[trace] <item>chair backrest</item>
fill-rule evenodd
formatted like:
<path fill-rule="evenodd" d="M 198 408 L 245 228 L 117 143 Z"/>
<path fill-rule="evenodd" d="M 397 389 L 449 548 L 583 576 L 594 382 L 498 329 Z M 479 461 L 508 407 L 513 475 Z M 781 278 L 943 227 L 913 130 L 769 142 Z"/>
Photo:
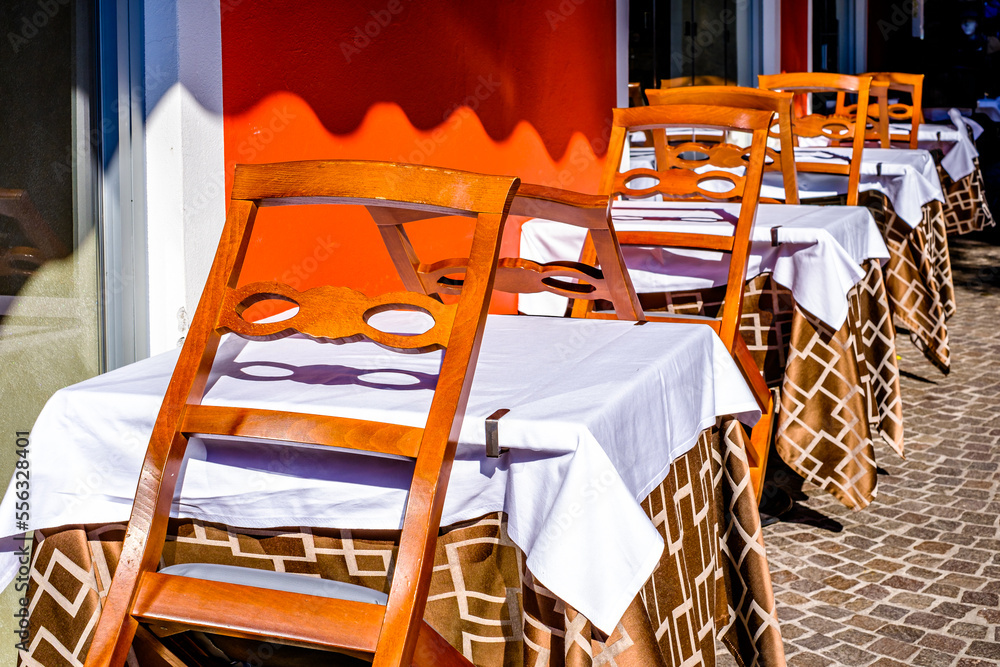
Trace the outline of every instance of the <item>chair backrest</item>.
<path fill-rule="evenodd" d="M 611 301 L 618 319 L 639 320 L 642 313 L 623 259 L 609 214 L 609 197 L 584 194 L 550 187 L 521 183 L 511 205 L 510 215 L 547 219 L 586 229 L 596 249 L 596 257 L 589 263 L 569 259 L 541 264 L 518 257 L 502 257 L 497 264 L 494 290 L 516 294 L 546 292 L 573 299 Z M 470 261 L 466 258 L 447 259 L 428 265 L 420 261 L 404 229 L 404 223 L 423 219 L 425 215 L 417 211 L 405 211 L 369 206 L 398 272 L 407 289 L 431 295 L 460 294 L 464 287 L 463 276 Z"/>
<path fill-rule="evenodd" d="M 629 101 L 629 106 L 635 107 L 646 105 L 640 83 L 631 81 L 628 85 Z M 631 147 L 649 148 L 653 146 L 653 141 L 651 133 L 643 131 L 641 140 L 636 137 L 632 137 L 631 142 Z"/>
<path fill-rule="evenodd" d="M 738 201 L 742 205 L 731 236 L 691 232 L 617 231 L 620 245 L 659 246 L 721 251 L 729 256 L 726 296 L 720 319 L 710 322 L 728 348 L 733 351 L 738 333 L 752 228 L 756 215 L 769 132 L 774 120 L 774 112 L 752 109 L 697 105 L 665 105 L 613 110 L 612 132 L 601 187 L 601 193 L 612 197 L 647 198 L 661 195 L 665 199 L 692 201 Z M 674 128 L 708 129 L 725 132 L 742 132 L 751 134 L 750 147 L 744 148 L 727 143 L 705 144 L 688 142 L 675 146 L 665 146 L 658 150 L 656 169 L 633 169 L 623 173 L 619 168 L 626 145 L 627 133 L 636 129 L 668 130 Z M 653 186 L 637 189 L 629 188 L 629 182 L 638 178 L 648 178 L 657 181 Z M 731 186 L 727 192 L 720 193 L 704 186 L 710 182 L 722 180 Z M 589 262 L 591 249 L 585 248 L 582 261 Z M 713 165 L 727 170 L 700 171 Z M 590 305 L 585 303 L 580 305 L 585 314 Z"/>
<path fill-rule="evenodd" d="M 859 75 L 872 77 L 871 97 L 875 98 L 876 104 L 869 104 L 868 116 L 876 122 L 878 140 L 883 148 L 890 148 L 893 142 L 905 144 L 912 149 L 918 148 L 919 126 L 923 123 L 922 102 L 923 74 L 914 74 L 894 72 L 873 72 Z M 858 107 L 854 104 L 847 104 L 845 93 L 837 93 L 837 114 L 842 115 L 855 115 Z M 890 104 L 889 99 L 894 91 L 909 94 L 910 104 L 898 101 Z M 909 131 L 891 133 L 889 123 L 901 123 L 910 122 Z"/>
<path fill-rule="evenodd" d="M 758 76 L 759 88 L 797 94 L 826 93 L 849 93 L 857 95 L 857 114 L 853 117 L 812 113 L 806 116 L 793 118 L 792 129 L 796 141 L 803 137 L 813 138 L 822 137 L 835 146 L 850 141 L 851 151 L 849 164 L 841 164 L 837 161 L 826 161 L 816 162 L 796 160 L 797 172 L 839 174 L 847 177 L 847 205 L 857 205 L 862 156 L 868 124 L 867 119 L 871 81 L 871 77 L 819 72 L 800 72 L 794 73 Z"/>
<path fill-rule="evenodd" d="M 667 89 L 692 86 L 737 86 L 737 81 L 713 75 L 696 75 L 694 76 L 684 76 L 661 80 L 660 85 L 660 89 Z"/>
<path fill-rule="evenodd" d="M 780 151 L 768 146 L 764 170 L 778 170 L 782 172 L 785 191 L 784 203 L 799 204 L 798 189 L 794 157 L 794 142 L 792 132 L 792 101 L 794 96 L 790 93 L 781 93 L 751 88 L 731 86 L 694 86 L 672 89 L 650 89 L 645 92 L 651 105 L 711 105 L 772 111 L 776 114 L 778 122 L 777 132 L 772 131 L 770 135 L 772 142 L 777 141 Z M 666 136 L 667 144 L 670 138 Z"/>
<path fill-rule="evenodd" d="M 504 224 L 519 181 L 515 178 L 483 175 L 414 165 L 358 161 L 311 161 L 237 166 L 229 210 L 212 269 L 164 399 L 147 452 L 142 474 L 155 482 L 140 485 L 123 552 L 87 664 L 98 664 L 129 650 L 128 619 L 144 574 L 156 571 L 178 470 L 189 433 L 235 436 L 339 447 L 382 455 L 404 456 L 415 462 L 387 606 L 350 603 L 356 624 L 337 631 L 376 655 L 377 664 L 410 664 L 423 614 L 443 502 L 488 309 Z M 372 297 L 346 287 L 326 285 L 299 292 L 288 285 L 271 280 L 237 286 L 259 207 L 295 204 L 350 204 L 419 211 L 424 215 L 474 217 L 476 221 L 463 291 L 456 304 L 446 304 L 419 292 L 394 292 Z M 386 349 L 407 353 L 445 350 L 425 427 L 421 428 L 318 415 L 200 405 L 221 335 L 228 332 L 251 340 L 274 340 L 298 333 L 320 342 L 371 341 Z M 372 315 L 391 310 L 419 311 L 431 316 L 435 323 L 425 332 L 408 336 L 380 330 L 368 323 Z M 248 321 L 242 316 L 249 305 L 274 298 L 299 307 L 295 315 L 276 322 Z M 328 637 L 336 623 L 322 617 L 299 621 L 301 636 Z M 266 637 L 269 618 L 252 619 Z M 345 605 L 345 601 L 331 600 L 330 605 Z M 220 617 L 227 606 L 220 600 Z"/>

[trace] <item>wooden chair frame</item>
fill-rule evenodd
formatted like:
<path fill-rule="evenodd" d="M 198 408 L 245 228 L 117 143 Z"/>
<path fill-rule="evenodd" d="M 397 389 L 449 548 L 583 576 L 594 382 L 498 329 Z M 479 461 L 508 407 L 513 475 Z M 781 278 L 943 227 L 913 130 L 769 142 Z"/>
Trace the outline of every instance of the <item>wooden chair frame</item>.
<path fill-rule="evenodd" d="M 796 168 L 799 173 L 820 173 L 844 175 L 848 178 L 847 205 L 854 206 L 858 202 L 862 155 L 867 132 L 867 122 L 871 84 L 871 77 L 819 72 L 799 72 L 773 75 L 758 75 L 759 87 L 768 90 L 801 94 L 829 92 L 836 93 L 853 93 L 858 95 L 858 113 L 853 117 L 817 114 L 792 119 L 792 129 L 797 142 L 797 137 L 826 137 L 836 144 L 850 140 L 852 149 L 849 165 L 796 161 Z"/>
<path fill-rule="evenodd" d="M 771 131 L 770 138 L 779 140 L 780 151 L 768 147 L 764 170 L 781 170 L 785 192 L 785 203 L 798 205 L 799 201 L 794 155 L 795 144 L 792 132 L 792 94 L 775 92 L 751 88 L 731 86 L 693 86 L 670 89 L 650 89 L 645 92 L 650 105 L 664 105 L 679 104 L 712 105 L 771 111 L 777 115 L 778 133 Z"/>
<path fill-rule="evenodd" d="M 587 230 L 596 252 L 594 261 L 556 261 L 540 264 L 527 259 L 506 257 L 499 260 L 494 285 L 494 290 L 516 294 L 546 292 L 572 299 L 589 301 L 604 300 L 611 301 L 618 319 L 637 320 L 642 319 L 642 310 L 632 285 L 611 220 L 608 196 L 586 194 L 522 182 L 512 202 L 509 215 L 540 218 L 580 227 Z M 469 262 L 467 258 L 446 259 L 432 264 L 421 263 L 402 224 L 427 217 L 420 212 L 368 207 L 372 215 L 380 224 L 379 229 L 397 270 L 407 289 L 431 295 L 460 294 L 464 281 L 455 277 L 464 273 Z"/>
<path fill-rule="evenodd" d="M 696 75 L 694 76 L 684 76 L 667 79 L 661 79 L 660 84 L 660 89 L 672 89 L 688 87 L 705 86 L 732 87 L 737 86 L 737 81 L 713 75 Z"/>
<path fill-rule="evenodd" d="M 645 106 L 646 102 L 643 98 L 643 94 L 640 82 L 630 82 L 628 85 L 628 90 L 630 105 L 635 107 L 640 106 Z M 643 140 L 639 142 L 632 141 L 632 147 L 648 148 L 653 147 L 653 140 L 650 132 L 643 132 Z"/>
<path fill-rule="evenodd" d="M 664 197 L 700 201 L 738 200 L 742 205 L 732 236 L 677 232 L 617 232 L 619 245 L 658 246 L 722 251 L 730 256 L 725 298 L 720 319 L 695 318 L 657 313 L 645 313 L 648 321 L 705 323 L 715 330 L 741 370 L 762 410 L 762 418 L 752 430 L 748 452 L 752 481 L 759 501 L 769 451 L 774 412 L 773 397 L 739 330 L 753 225 L 756 215 L 766 154 L 766 145 L 774 120 L 774 112 L 766 110 L 685 104 L 613 109 L 612 131 L 605 168 L 600 185 L 601 193 L 613 199 L 618 196 L 650 197 L 660 193 Z M 618 172 L 629 132 L 639 129 L 662 130 L 674 127 L 748 132 L 752 134 L 751 146 L 745 151 L 727 144 L 711 146 L 683 144 L 665 151 L 664 160 L 657 154 L 657 170 L 640 169 Z M 712 171 L 691 176 L 685 170 L 711 162 L 717 155 L 723 163 L 746 167 L 744 176 Z M 723 195 L 706 191 L 698 185 L 701 180 L 717 178 L 721 174 L 733 183 L 733 190 Z M 591 301 L 576 301 L 572 315 L 579 317 L 609 317 L 595 309 Z M 629 189 L 628 181 L 637 175 L 657 178 L 658 185 L 640 190 Z M 582 263 L 591 263 L 595 256 L 594 245 L 587 239 L 581 258 Z M 708 155 L 706 159 L 687 160 L 682 154 L 692 149 Z M 665 137 L 665 132 L 655 132 L 655 136 Z"/>
<path fill-rule="evenodd" d="M 412 165 L 355 161 L 312 161 L 263 165 L 238 165 L 225 226 L 208 281 L 160 410 L 147 451 L 123 549 L 85 665 L 123 665 L 140 619 L 165 634 L 192 629 L 246 638 L 271 640 L 374 658 L 374 665 L 472 665 L 422 621 L 444 498 L 487 313 L 502 231 L 519 180 Z M 387 606 L 369 604 L 167 575 L 156 572 L 165 536 L 174 489 L 190 433 L 244 436 L 407 456 L 415 464 Z M 456 305 L 447 305 L 420 293 L 396 292 L 372 298 L 345 287 L 323 286 L 300 293 L 273 280 L 237 287 L 258 207 L 307 203 L 361 204 L 477 218 L 464 290 Z M 436 390 L 424 428 L 294 413 L 200 405 L 221 335 L 227 331 L 255 340 L 271 340 L 299 332 L 320 341 L 372 340 L 383 347 L 411 352 L 445 349 Z M 366 324 L 370 315 L 390 309 L 420 310 L 434 317 L 434 327 L 421 334 L 407 337 L 380 331 Z M 274 297 L 300 305 L 295 316 L 272 324 L 243 320 L 244 307 Z"/>
<path fill-rule="evenodd" d="M 911 149 L 918 149 L 919 127 L 923 123 L 922 104 L 922 92 L 924 75 L 893 72 L 871 72 L 858 75 L 862 77 L 870 76 L 872 80 L 871 97 L 875 97 L 876 105 L 869 104 L 868 115 L 877 125 L 873 136 L 869 135 L 869 139 L 878 140 L 882 148 L 891 148 L 893 143 L 906 145 Z M 857 113 L 857 105 L 847 105 L 845 93 L 838 93 L 836 114 L 841 115 L 851 115 Z M 908 93 L 911 97 L 911 104 L 898 103 L 890 105 L 888 101 L 889 93 L 893 91 Z M 910 120 L 910 131 L 902 134 L 891 134 L 889 123 Z"/>

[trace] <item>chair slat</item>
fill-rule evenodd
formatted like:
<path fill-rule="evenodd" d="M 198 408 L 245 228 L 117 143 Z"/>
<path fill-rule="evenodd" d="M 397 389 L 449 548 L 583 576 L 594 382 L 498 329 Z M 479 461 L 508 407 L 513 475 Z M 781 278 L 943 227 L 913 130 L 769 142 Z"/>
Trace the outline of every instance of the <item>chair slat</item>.
<path fill-rule="evenodd" d="M 734 240 L 732 235 L 699 234 L 684 232 L 631 231 L 618 231 L 618 238 L 621 245 L 659 246 L 692 249 L 698 249 L 733 252 Z"/>
<path fill-rule="evenodd" d="M 372 604 L 285 592 L 227 583 L 150 572 L 143 575 L 133 609 L 133 616 L 156 627 L 158 623 L 170 628 L 194 629 L 228 636 L 255 639 L 280 637 L 283 643 L 310 648 L 332 649 L 337 648 L 358 654 L 374 654 L 384 615 L 384 607 Z M 221 605 L 226 609 L 224 614 L 219 614 Z"/>
<path fill-rule="evenodd" d="M 326 285 L 299 292 L 287 284 L 273 281 L 249 283 L 239 289 L 226 291 L 216 330 L 221 333 L 232 333 L 251 340 L 274 340 L 300 333 L 322 342 L 340 342 L 367 339 L 389 349 L 416 353 L 432 351 L 446 347 L 452 329 L 456 306 L 444 304 L 422 294 L 410 292 L 393 292 L 370 298 L 360 292 L 346 287 Z M 393 310 L 424 312 L 433 318 L 434 325 L 420 334 L 398 334 L 379 330 L 367 322 L 375 314 Z M 268 300 L 282 301 L 299 308 L 298 312 L 281 321 L 254 322 L 243 319 L 242 315 L 249 306 Z"/>
<path fill-rule="evenodd" d="M 423 428 L 339 417 L 260 409 L 202 405 L 191 405 L 186 408 L 179 429 L 181 433 L 241 437 L 352 449 L 413 458 L 418 455 Z"/>

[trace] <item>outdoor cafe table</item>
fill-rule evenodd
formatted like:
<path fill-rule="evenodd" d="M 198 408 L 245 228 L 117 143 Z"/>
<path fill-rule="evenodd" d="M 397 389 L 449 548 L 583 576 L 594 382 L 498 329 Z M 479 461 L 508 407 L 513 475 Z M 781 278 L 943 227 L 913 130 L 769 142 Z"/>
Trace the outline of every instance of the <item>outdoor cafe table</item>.
<path fill-rule="evenodd" d="M 741 331 L 769 383 L 782 389 L 775 436 L 776 449 L 789 466 L 854 509 L 865 508 L 875 497 L 877 479 L 873 440 L 880 438 L 901 454 L 903 450 L 902 416 L 894 335 L 880 264 L 889 254 L 869 211 L 863 207 L 767 205 L 758 206 L 748 266 Z M 726 272 L 719 253 L 625 246 L 623 252 L 635 288 L 647 307 L 659 307 L 683 314 L 714 314 L 724 296 Z M 737 216 L 739 204 L 658 202 L 645 201 L 615 201 L 612 213 L 616 231 L 672 230 L 680 220 L 685 230 L 709 233 L 731 233 L 732 224 L 719 221 Z M 541 263 L 580 255 L 584 235 L 576 228 L 533 219 L 522 226 L 521 256 Z M 550 295 L 521 295 L 518 309 L 531 314 L 563 312 L 566 301 Z"/>
<path fill-rule="evenodd" d="M 445 505 L 426 617 L 434 627 L 479 664 L 586 664 L 616 655 L 632 664 L 713 664 L 717 634 L 749 664 L 785 664 L 762 538 L 738 420 L 755 423 L 760 411 L 729 354 L 710 328 L 700 325 L 489 316 Z M 338 578 L 387 591 L 387 575 L 409 477 L 409 464 L 391 459 L 373 461 L 343 451 L 191 438 L 164 562 L 223 562 Z M 177 355 L 172 351 L 58 391 L 47 403 L 31 432 L 31 514 L 29 527 L 39 540 L 31 572 L 31 658 L 44 664 L 56 654 L 81 659 L 116 564 L 146 444 Z M 298 336 L 261 344 L 227 336 L 221 344 L 204 402 L 423 424 L 441 354 L 397 355 L 368 342 L 326 346 Z M 501 457 L 485 457 L 485 419 L 501 407 L 511 410 L 498 421 Z M 3 534 L 16 534 L 13 481 L 0 507 Z M 395 332 L 412 320 L 390 319 L 375 325 Z M 8 554 L 1 571 L 11 578 L 17 562 Z"/>
<path fill-rule="evenodd" d="M 982 230 L 995 224 L 985 196 L 985 188 L 979 161 L 979 155 L 974 141 L 984 129 L 970 119 L 964 118 L 956 109 L 949 112 L 953 125 L 920 124 L 918 132 L 918 147 L 931 152 L 937 165 L 941 182 L 946 198 L 943 210 L 948 234 L 962 234 Z M 891 132 L 909 132 L 909 125 L 890 124 Z"/>
<path fill-rule="evenodd" d="M 859 203 L 871 210 L 889 248 L 890 257 L 885 269 L 885 280 L 894 318 L 909 331 L 911 340 L 929 361 L 946 374 L 950 368 L 950 352 L 946 322 L 956 308 L 943 205 L 946 199 L 931 153 L 921 150 L 865 148 L 862 161 Z M 835 183 L 844 181 L 843 177 L 799 173 L 800 200 L 809 203 L 805 197 L 844 200 Z M 797 160 L 846 162 L 851 149 L 842 147 L 796 148 Z M 780 194 L 780 180 L 775 184 L 776 174 L 766 174 L 769 186 L 762 190 L 762 197 Z"/>

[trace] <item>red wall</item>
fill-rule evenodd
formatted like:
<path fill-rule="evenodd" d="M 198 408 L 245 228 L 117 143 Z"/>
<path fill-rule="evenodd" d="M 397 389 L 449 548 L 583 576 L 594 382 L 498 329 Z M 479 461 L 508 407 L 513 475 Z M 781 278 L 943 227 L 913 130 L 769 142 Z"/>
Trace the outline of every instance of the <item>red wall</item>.
<path fill-rule="evenodd" d="M 781 3 L 781 68 L 783 72 L 802 72 L 809 71 L 809 33 L 810 29 L 808 8 L 811 0 L 787 0 Z"/>
<path fill-rule="evenodd" d="M 615 102 L 615 9 L 613 0 L 577 0 L 523 1 L 381 0 L 355 1 L 301 0 L 297 2 L 221 0 L 225 145 L 228 185 L 236 163 L 328 158 L 396 160 L 518 176 L 525 180 L 595 193 Z M 318 213 L 296 208 L 266 209 L 259 218 L 257 239 L 249 254 L 244 276 L 247 281 L 278 276 L 300 289 L 329 281 L 352 281 L 357 287 L 378 291 L 401 285 L 366 214 L 354 211 L 344 216 L 344 224 L 331 225 L 330 208 Z M 415 229 L 414 242 L 429 261 L 460 254 L 469 237 L 466 229 Z M 516 252 L 517 224 L 511 224 L 504 239 L 509 252 Z M 289 224 L 306 230 L 299 241 L 290 241 Z M 511 310 L 513 299 L 495 302 L 496 309 Z"/>

